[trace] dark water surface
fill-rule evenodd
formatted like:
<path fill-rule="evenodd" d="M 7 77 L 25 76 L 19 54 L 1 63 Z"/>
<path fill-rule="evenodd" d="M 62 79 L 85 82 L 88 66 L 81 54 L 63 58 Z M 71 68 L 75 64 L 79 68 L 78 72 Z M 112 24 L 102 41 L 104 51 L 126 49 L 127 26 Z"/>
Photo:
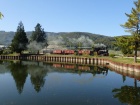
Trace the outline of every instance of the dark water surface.
<path fill-rule="evenodd" d="M 140 82 L 136 79 L 123 76 L 100 66 L 99 67 L 95 66 L 78 65 L 62 64 L 57 64 L 38 62 L 21 61 L 15 62 L 1 61 L 0 64 L 0 105 L 140 105 Z"/>

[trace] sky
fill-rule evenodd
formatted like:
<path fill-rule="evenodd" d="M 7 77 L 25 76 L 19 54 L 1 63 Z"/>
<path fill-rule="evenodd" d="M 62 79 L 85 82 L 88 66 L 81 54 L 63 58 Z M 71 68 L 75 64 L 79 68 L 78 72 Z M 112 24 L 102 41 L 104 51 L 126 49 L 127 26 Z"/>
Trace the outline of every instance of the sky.
<path fill-rule="evenodd" d="M 115 36 L 126 35 L 130 34 L 124 31 L 126 30 L 119 25 L 126 23 L 124 22 L 126 22 L 128 18 L 126 17 L 125 13 L 131 13 L 132 6 L 133 7 L 135 7 L 133 2 L 135 1 L 133 0 L 0 0 L 0 12 L 2 12 L 4 16 L 0 22 L 0 30 L 5 31 L 16 31 L 18 25 L 21 20 L 23 24 L 25 31 L 34 31 L 34 28 L 39 22 L 46 32 L 87 32 L 91 33 L 104 35 L 109 36 Z"/>

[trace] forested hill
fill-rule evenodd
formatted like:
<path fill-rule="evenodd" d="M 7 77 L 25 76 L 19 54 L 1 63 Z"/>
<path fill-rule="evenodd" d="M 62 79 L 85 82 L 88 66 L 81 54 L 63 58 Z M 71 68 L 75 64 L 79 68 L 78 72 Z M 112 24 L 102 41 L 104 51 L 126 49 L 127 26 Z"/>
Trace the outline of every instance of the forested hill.
<path fill-rule="evenodd" d="M 61 32 L 57 33 L 51 32 L 46 32 L 46 35 L 55 37 L 57 36 L 61 36 L 61 37 L 66 39 L 67 38 L 74 38 L 76 39 L 81 37 L 82 36 L 89 37 L 89 39 L 92 39 L 94 43 L 101 43 L 106 45 L 110 48 L 112 47 L 112 43 L 116 40 L 113 40 L 116 38 L 112 37 L 111 37 L 103 35 L 95 34 L 84 32 Z M 15 34 L 15 32 L 10 32 L 0 31 L 0 44 L 2 44 L 9 45 L 11 42 Z M 30 38 L 30 37 L 32 33 L 33 32 L 26 32 L 28 38 Z"/>
<path fill-rule="evenodd" d="M 77 38 L 77 39 L 82 36 L 89 37 L 89 39 L 92 39 L 95 44 L 99 44 L 97 43 L 101 44 L 101 43 L 106 45 L 110 48 L 113 47 L 113 44 L 115 40 L 115 37 L 111 37 L 103 35 L 95 34 L 84 32 L 71 32 L 69 33 L 62 33 L 61 36 L 65 38 L 67 37 L 70 38 Z"/>

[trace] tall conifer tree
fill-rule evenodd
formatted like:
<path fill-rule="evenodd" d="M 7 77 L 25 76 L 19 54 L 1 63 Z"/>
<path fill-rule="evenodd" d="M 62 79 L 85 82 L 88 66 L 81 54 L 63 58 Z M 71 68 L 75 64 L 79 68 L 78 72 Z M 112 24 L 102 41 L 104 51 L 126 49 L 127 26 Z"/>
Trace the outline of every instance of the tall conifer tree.
<path fill-rule="evenodd" d="M 128 29 L 126 31 L 130 32 L 132 36 L 132 39 L 130 43 L 132 43 L 132 44 L 134 51 L 134 62 L 137 62 L 137 52 L 140 42 L 140 0 L 134 2 L 135 8 L 132 8 L 131 13 L 129 14 L 125 13 L 128 18 L 127 22 L 126 22 L 122 25 L 121 26 L 125 28 L 126 29 Z"/>
<path fill-rule="evenodd" d="M 43 28 L 40 27 L 42 26 L 38 23 L 35 27 L 35 32 L 34 30 L 31 37 L 31 41 L 36 41 L 37 43 L 41 42 L 42 44 L 46 39 L 45 40 L 46 36 L 46 35 Z"/>
<path fill-rule="evenodd" d="M 30 43 L 28 47 L 30 49 L 32 49 L 32 51 L 37 51 L 38 54 L 40 49 L 41 50 L 43 47 L 47 46 L 46 34 L 43 28 L 41 28 L 41 26 L 38 22 L 37 25 L 35 27 L 35 31 L 32 32 L 31 39 Z M 32 45 L 37 45 L 35 47 Z"/>
<path fill-rule="evenodd" d="M 17 28 L 17 32 L 16 32 L 11 44 L 11 50 L 14 52 L 20 53 L 27 48 L 28 40 L 27 36 L 26 35 L 26 31 L 25 33 L 24 27 L 22 22 L 20 22 Z"/>

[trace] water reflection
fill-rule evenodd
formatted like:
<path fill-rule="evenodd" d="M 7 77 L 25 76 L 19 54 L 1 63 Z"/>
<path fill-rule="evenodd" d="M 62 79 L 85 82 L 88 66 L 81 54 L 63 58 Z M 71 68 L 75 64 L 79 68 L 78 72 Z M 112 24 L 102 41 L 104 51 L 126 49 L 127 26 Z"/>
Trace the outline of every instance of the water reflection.
<path fill-rule="evenodd" d="M 125 82 L 126 78 L 126 76 L 122 75 L 123 83 Z"/>
<path fill-rule="evenodd" d="M 108 72 L 108 68 L 100 66 L 94 66 L 84 65 L 80 65 L 66 64 L 53 64 L 54 69 L 55 68 L 60 68 L 56 71 L 60 70 L 58 71 L 63 71 L 63 73 L 66 69 L 66 72 L 74 72 L 79 74 L 80 76 L 82 72 L 83 74 L 84 72 L 88 73 L 92 73 L 94 77 L 95 76 L 97 75 L 95 74 L 101 74 L 107 76 Z"/>
<path fill-rule="evenodd" d="M 17 89 L 20 95 L 22 93 L 25 82 L 28 75 L 27 70 L 27 65 L 25 65 L 21 62 L 23 61 L 20 61 L 15 63 L 14 62 L 10 62 L 8 66 L 7 64 L 7 68 L 10 69 L 11 73 L 11 74 L 13 77 L 15 81 Z"/>
<path fill-rule="evenodd" d="M 128 85 L 123 86 L 120 88 L 116 88 L 111 91 L 115 94 L 114 95 L 113 94 L 114 98 L 118 98 L 120 102 L 124 103 L 128 103 L 130 105 L 140 105 L 140 87 L 137 87 L 137 84 L 136 79 L 134 84 L 136 85 L 132 86 L 126 86 Z"/>
<path fill-rule="evenodd" d="M 123 83 L 125 83 L 127 76 L 132 78 L 134 82 L 133 81 L 133 86 L 126 85 L 122 86 L 119 88 L 114 88 L 112 91 L 113 95 L 114 93 L 113 97 L 119 100 L 121 103 L 125 103 L 129 105 L 140 105 L 140 87 L 138 87 L 138 84 L 140 80 L 139 77 L 139 76 L 138 74 L 135 79 L 135 76 L 136 75 L 131 76 L 122 72 L 123 73 L 120 72 L 116 72 L 122 75 L 122 79 Z M 114 70 L 115 72 L 117 71 L 115 70 Z"/>
<path fill-rule="evenodd" d="M 66 105 L 64 104 L 70 105 L 74 104 L 75 105 L 127 105 L 140 105 L 140 84 L 136 79 L 121 75 L 111 71 L 106 67 L 93 65 L 63 64 L 65 63 L 58 64 L 60 63 L 35 62 L 25 61 L 0 61 L 0 83 L 4 83 L 0 87 L 0 105 L 5 105 L 11 103 L 15 105 L 56 105 L 56 104 L 61 105 Z"/>
<path fill-rule="evenodd" d="M 37 62 L 37 64 L 28 65 L 28 73 L 30 74 L 30 78 L 31 82 L 34 86 L 34 89 L 37 91 L 35 92 L 39 92 L 41 89 L 42 86 L 43 88 L 45 81 L 45 77 L 48 71 L 43 67 L 41 66 L 39 62 Z"/>
<path fill-rule="evenodd" d="M 99 66 L 94 66 L 80 65 L 64 64 L 55 64 L 49 63 L 51 64 L 41 62 L 37 62 L 21 61 L 1 61 L 0 63 L 5 65 L 8 70 L 10 70 L 12 76 L 15 81 L 18 92 L 20 95 L 23 91 L 24 85 L 28 76 L 30 76 L 30 80 L 36 92 L 40 92 L 42 87 L 44 86 L 45 82 L 45 77 L 47 76 L 47 72 L 63 72 L 78 73 L 80 76 L 83 73 L 92 73 L 95 78 L 96 76 L 96 74 L 102 74 L 103 76 L 107 76 L 108 72 L 108 68 L 104 68 Z"/>

